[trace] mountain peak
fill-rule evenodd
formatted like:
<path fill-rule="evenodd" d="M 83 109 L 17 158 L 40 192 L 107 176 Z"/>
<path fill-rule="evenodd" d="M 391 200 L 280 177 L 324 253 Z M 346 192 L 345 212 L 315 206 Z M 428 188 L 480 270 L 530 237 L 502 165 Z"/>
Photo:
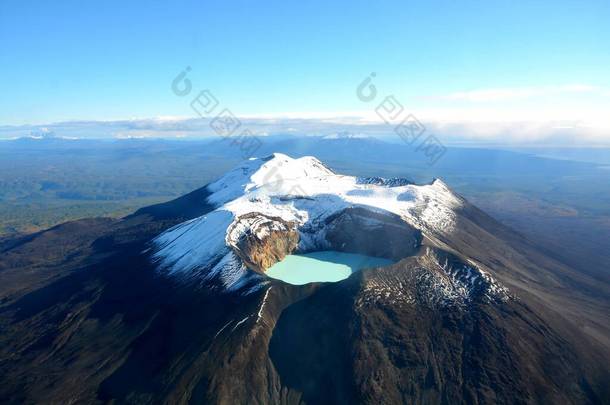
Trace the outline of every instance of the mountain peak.
<path fill-rule="evenodd" d="M 404 179 L 361 178 L 336 174 L 313 156 L 294 158 L 278 152 L 266 157 L 247 160 L 205 188 L 205 203 L 212 206 L 213 210 L 204 215 L 178 225 L 154 239 L 154 257 L 160 268 L 183 277 L 191 278 L 198 275 L 204 279 L 219 277 L 226 288 L 235 288 L 254 276 L 247 269 L 263 274 L 268 267 L 292 252 L 306 252 L 320 250 L 343 250 L 347 244 L 353 244 L 351 251 L 397 259 L 413 254 L 420 244 L 422 234 L 430 238 L 451 233 L 455 222 L 455 210 L 461 206 L 461 199 L 454 194 L 440 180 L 428 185 L 416 185 Z M 372 240 L 366 235 L 373 235 L 375 229 L 384 229 L 391 226 L 390 235 L 379 241 Z M 392 249 L 383 246 L 383 240 L 397 238 L 404 244 Z"/>

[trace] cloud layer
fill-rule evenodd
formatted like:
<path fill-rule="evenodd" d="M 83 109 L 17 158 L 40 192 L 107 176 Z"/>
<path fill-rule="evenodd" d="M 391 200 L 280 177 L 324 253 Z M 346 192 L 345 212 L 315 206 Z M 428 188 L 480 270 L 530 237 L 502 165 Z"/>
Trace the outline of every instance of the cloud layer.
<path fill-rule="evenodd" d="M 369 110 L 332 112 L 301 112 L 249 115 L 234 117 L 234 135 L 243 133 L 256 136 L 277 135 L 327 135 L 347 133 L 392 139 L 396 137 L 395 128 L 405 116 L 412 115 L 422 122 L 428 132 L 449 143 L 530 145 L 534 144 L 578 146 L 593 145 L 610 145 L 610 92 L 607 88 L 580 83 L 553 86 L 486 88 L 421 97 L 417 108 L 407 107 L 407 103 L 400 103 L 400 114 L 396 120 L 389 123 L 380 108 L 386 99 L 370 103 Z M 223 135 L 213 123 L 214 117 L 199 118 L 193 110 L 191 116 L 105 121 L 78 121 L 54 123 L 42 125 L 0 126 L 0 140 L 27 136 L 38 137 L 91 138 L 203 138 Z"/>

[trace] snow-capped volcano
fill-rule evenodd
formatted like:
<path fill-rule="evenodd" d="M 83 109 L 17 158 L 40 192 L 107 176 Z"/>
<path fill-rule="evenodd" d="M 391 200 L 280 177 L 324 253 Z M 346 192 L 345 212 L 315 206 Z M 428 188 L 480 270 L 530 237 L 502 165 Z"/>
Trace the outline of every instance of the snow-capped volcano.
<path fill-rule="evenodd" d="M 248 267 L 261 273 L 288 253 L 330 249 L 357 251 L 395 259 L 400 259 L 415 253 L 423 237 L 434 239 L 440 235 L 450 234 L 455 226 L 455 210 L 463 204 L 461 198 L 454 194 L 439 179 L 427 185 L 415 185 L 403 179 L 362 178 L 337 174 L 313 157 L 294 158 L 277 153 L 265 158 L 250 159 L 206 187 L 207 196 L 205 203 L 214 207 L 211 212 L 178 225 L 163 233 L 154 240 L 154 258 L 161 269 L 181 277 L 209 279 L 218 276 L 226 288 L 233 288 L 257 274 L 247 274 Z M 375 237 L 375 232 L 381 232 L 382 241 Z"/>
<path fill-rule="evenodd" d="M 606 303 L 577 293 L 571 271 L 437 181 L 418 186 L 404 179 L 362 178 L 339 175 L 311 156 L 298 159 L 278 154 L 265 158 L 246 161 L 217 181 L 171 201 L 144 208 L 123 219 L 100 218 L 76 221 L 1 246 L 0 283 L 5 294 L 0 297 L 0 376 L 0 397 L 16 403 L 65 402 L 286 404 L 351 403 L 603 403 L 607 396 L 609 347 L 599 339 L 608 329 Z M 289 255 L 312 252 L 383 258 L 377 267 L 362 267 L 340 281 L 293 284 L 265 275 L 269 267 Z M 15 279 L 27 287 L 18 289 Z"/>

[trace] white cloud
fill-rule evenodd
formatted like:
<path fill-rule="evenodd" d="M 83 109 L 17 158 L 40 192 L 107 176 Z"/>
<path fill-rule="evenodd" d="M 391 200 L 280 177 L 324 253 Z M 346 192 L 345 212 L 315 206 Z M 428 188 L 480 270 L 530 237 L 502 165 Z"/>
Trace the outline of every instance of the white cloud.
<path fill-rule="evenodd" d="M 430 133 L 444 137 L 448 141 L 472 140 L 484 142 L 525 143 L 531 142 L 602 143 L 610 145 L 610 89 L 584 84 L 565 84 L 550 86 L 476 89 L 420 99 L 396 98 L 404 107 L 401 118 L 411 114 L 425 124 Z M 243 126 L 258 136 L 280 134 L 327 135 L 346 131 L 365 135 L 382 136 L 393 136 L 394 125 L 385 124 L 374 110 L 383 101 L 380 96 L 376 101 L 366 105 L 359 104 L 363 109 L 358 111 L 294 112 L 240 115 Z M 208 119 L 203 119 L 193 116 L 164 116 L 155 118 L 106 121 L 87 121 L 18 126 L 0 126 L 0 139 L 27 135 L 34 131 L 46 128 L 61 136 L 115 137 L 180 137 L 195 138 L 215 136 Z"/>

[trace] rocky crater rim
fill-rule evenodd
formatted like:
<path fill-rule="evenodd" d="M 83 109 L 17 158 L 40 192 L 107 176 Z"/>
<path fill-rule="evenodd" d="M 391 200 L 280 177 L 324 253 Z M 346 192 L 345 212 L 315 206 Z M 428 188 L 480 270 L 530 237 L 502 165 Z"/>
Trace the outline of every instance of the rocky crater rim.
<path fill-rule="evenodd" d="M 247 214 L 239 218 L 232 224 L 227 232 L 227 243 L 248 268 L 261 273 L 291 254 L 300 254 L 318 251 L 338 251 L 388 259 L 395 262 L 416 253 L 421 246 L 423 237 L 421 231 L 413 227 L 396 215 L 388 212 L 382 212 L 360 207 L 350 207 L 328 216 L 317 228 L 300 226 L 295 222 L 287 222 L 278 217 L 269 217 L 256 213 Z"/>
<path fill-rule="evenodd" d="M 421 248 L 423 236 L 451 234 L 455 225 L 456 211 L 464 202 L 438 179 L 427 185 L 416 185 L 404 178 L 385 179 L 378 177 L 355 177 L 336 174 L 317 159 L 311 156 L 294 159 L 282 154 L 274 154 L 265 158 L 248 160 L 204 188 L 205 194 L 203 204 L 214 207 L 210 212 L 169 229 L 153 240 L 153 259 L 163 271 L 188 278 L 221 279 L 225 287 L 242 285 L 249 269 L 260 274 L 289 254 L 331 250 L 384 258 L 396 261 L 414 254 Z"/>

